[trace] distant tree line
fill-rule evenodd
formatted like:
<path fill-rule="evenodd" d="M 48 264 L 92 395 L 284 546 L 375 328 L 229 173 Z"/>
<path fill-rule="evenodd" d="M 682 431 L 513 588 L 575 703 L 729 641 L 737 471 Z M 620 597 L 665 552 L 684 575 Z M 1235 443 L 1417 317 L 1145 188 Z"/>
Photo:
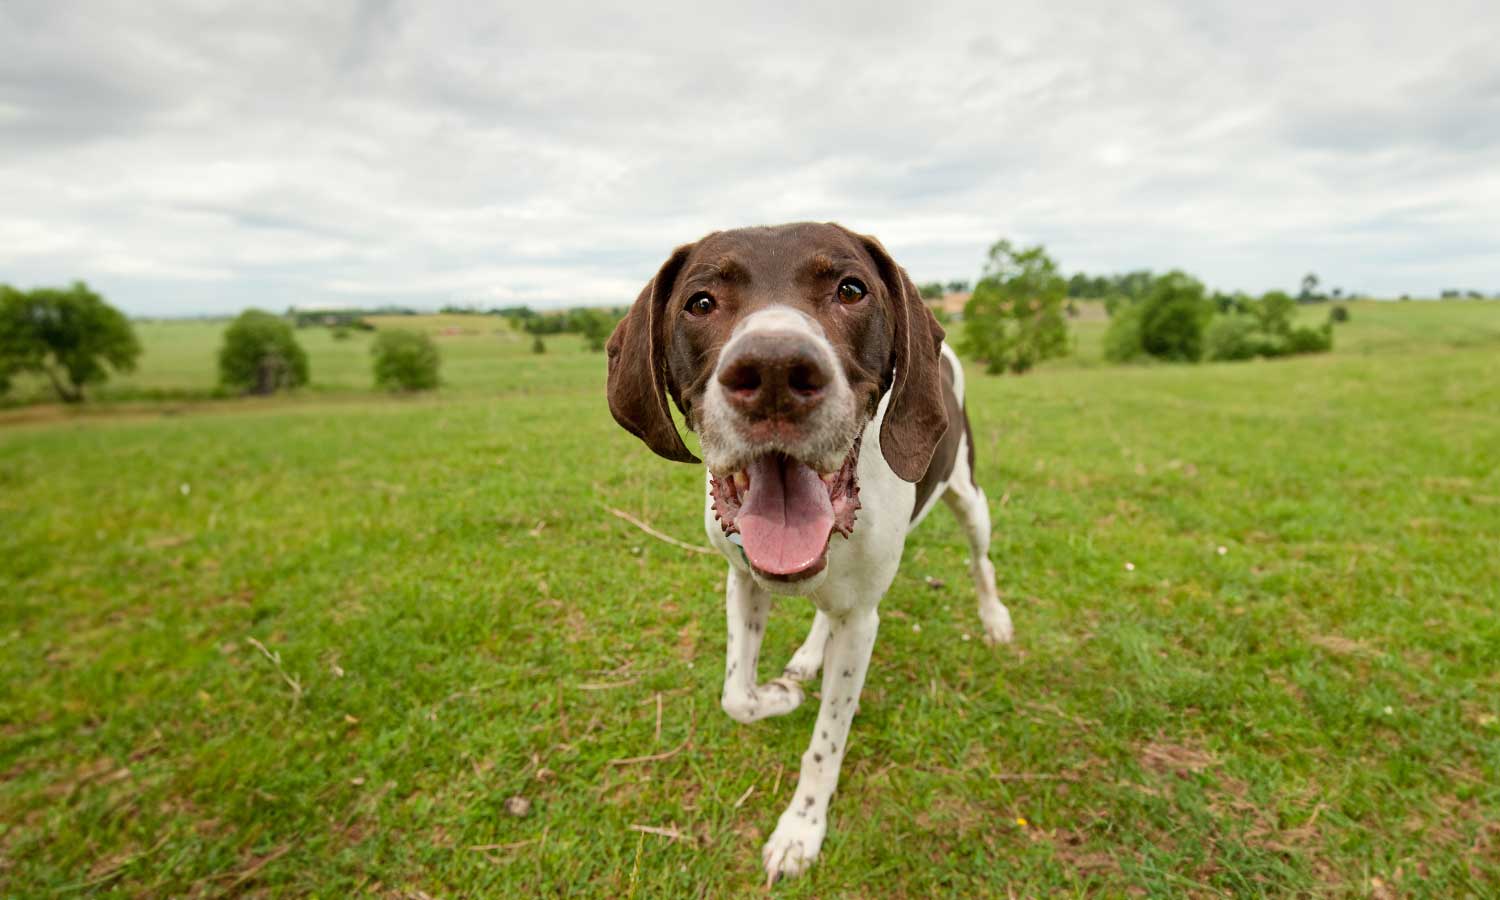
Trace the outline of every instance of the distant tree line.
<path fill-rule="evenodd" d="M 374 330 L 374 326 L 366 320 L 371 316 L 414 316 L 420 314 L 415 310 L 407 307 L 395 306 L 384 306 L 368 308 L 306 308 L 288 307 L 286 317 L 298 329 L 323 326 L 335 328 L 351 328 L 359 330 Z"/>
<path fill-rule="evenodd" d="M 951 280 L 947 282 L 933 281 L 924 283 L 918 286 L 919 295 L 924 299 L 931 300 L 940 299 L 949 294 L 965 293 L 970 291 L 970 282 L 966 280 Z"/>
<path fill-rule="evenodd" d="M 1021 248 L 1004 239 L 990 247 L 983 272 L 965 306 L 959 349 L 984 364 L 990 373 L 1027 371 L 1042 360 L 1065 355 L 1071 350 L 1065 321 L 1073 300 L 1101 300 L 1112 319 L 1105 336 L 1105 357 L 1114 362 L 1128 362 L 1147 358 L 1178 362 L 1267 358 L 1328 351 L 1333 345 L 1333 324 L 1349 320 L 1348 307 L 1335 304 L 1324 322 L 1317 326 L 1295 324 L 1297 306 L 1345 298 L 1341 287 L 1322 293 L 1318 276 L 1309 272 L 1301 281 L 1297 295 L 1275 290 L 1256 298 L 1244 293 L 1209 292 L 1201 281 L 1178 269 L 1162 274 L 1144 269 L 1105 275 L 1074 274 L 1065 277 L 1042 245 Z"/>
<path fill-rule="evenodd" d="M 588 350 L 601 353 L 615 326 L 628 311 L 628 307 L 582 307 L 558 311 L 538 312 L 526 306 L 517 306 L 495 311 L 510 321 L 513 326 L 533 336 L 533 351 L 545 352 L 544 336 L 571 333 L 582 335 Z"/>

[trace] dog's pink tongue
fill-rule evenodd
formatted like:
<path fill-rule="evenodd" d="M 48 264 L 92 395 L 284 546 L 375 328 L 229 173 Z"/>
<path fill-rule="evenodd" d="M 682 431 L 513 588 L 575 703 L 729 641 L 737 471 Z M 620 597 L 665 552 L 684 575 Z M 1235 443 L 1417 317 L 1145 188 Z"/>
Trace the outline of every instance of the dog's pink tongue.
<path fill-rule="evenodd" d="M 807 569 L 819 560 L 827 543 L 834 520 L 832 506 L 827 488 L 811 467 L 786 457 L 769 453 L 753 462 L 748 471 L 750 489 L 737 519 L 743 548 L 750 562 L 763 572 L 779 575 L 792 575 Z"/>

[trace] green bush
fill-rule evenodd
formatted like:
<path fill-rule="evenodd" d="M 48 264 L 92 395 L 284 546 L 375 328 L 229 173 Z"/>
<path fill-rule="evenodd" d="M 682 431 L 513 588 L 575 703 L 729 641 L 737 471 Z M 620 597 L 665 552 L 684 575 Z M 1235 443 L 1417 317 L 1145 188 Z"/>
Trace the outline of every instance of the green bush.
<path fill-rule="evenodd" d="M 403 330 L 382 330 L 377 335 L 371 347 L 374 360 L 374 374 L 376 386 L 391 390 L 412 391 L 433 389 L 439 385 L 440 356 L 435 342 L 425 333 Z"/>
<path fill-rule="evenodd" d="M 1329 312 L 1329 321 L 1332 323 L 1341 323 L 1348 322 L 1351 317 L 1348 307 L 1343 305 L 1334 305 Z"/>
<path fill-rule="evenodd" d="M 219 356 L 220 382 L 224 387 L 247 393 L 264 395 L 306 384 L 308 378 L 308 360 L 305 352 L 297 342 L 289 324 L 280 317 L 258 309 L 248 309 L 236 318 L 227 329 Z"/>
<path fill-rule="evenodd" d="M 1301 327 L 1292 329 L 1288 334 L 1283 344 L 1283 355 L 1293 355 L 1326 352 L 1332 349 L 1332 323 L 1326 323 L 1319 328 Z"/>
<path fill-rule="evenodd" d="M 1269 358 L 1329 351 L 1332 346 L 1332 323 L 1326 323 L 1319 328 L 1295 327 L 1291 324 L 1296 308 L 1296 302 L 1283 292 L 1270 292 L 1258 300 L 1247 302 L 1244 314 L 1233 313 L 1217 316 L 1208 328 L 1206 339 L 1207 357 L 1212 360 L 1232 361 L 1261 357 Z"/>
<path fill-rule="evenodd" d="M 1180 271 L 1174 271 L 1152 280 L 1143 298 L 1134 303 L 1122 304 L 1116 308 L 1105 341 L 1106 357 L 1114 361 L 1125 362 L 1144 355 L 1168 361 L 1197 361 L 1203 357 L 1205 326 L 1213 314 L 1213 306 L 1206 297 L 1202 283 Z"/>
<path fill-rule="evenodd" d="M 1179 271 L 1174 271 L 1157 280 L 1141 303 L 1141 346 L 1146 354 L 1163 360 L 1195 362 L 1203 357 L 1203 331 L 1213 309 L 1206 299 L 1203 283 Z"/>
<path fill-rule="evenodd" d="M 1113 314 L 1104 337 L 1104 355 L 1107 360 L 1118 363 L 1126 363 L 1138 360 L 1145 355 L 1141 339 L 1141 322 L 1143 309 L 1140 304 L 1126 304 L 1118 307 Z"/>
<path fill-rule="evenodd" d="M 534 354 L 546 354 L 546 346 L 542 336 L 538 334 L 534 336 L 534 338 L 531 349 Z"/>
<path fill-rule="evenodd" d="M 1261 355 L 1265 343 L 1256 323 L 1249 315 L 1223 314 L 1215 317 L 1205 332 L 1205 349 L 1207 358 L 1211 360 L 1228 361 L 1246 360 Z"/>
<path fill-rule="evenodd" d="M 1066 355 L 1069 348 L 1063 309 L 1068 283 L 1057 273 L 1057 266 L 1040 245 L 1018 251 L 1004 239 L 991 246 L 984 273 L 964 307 L 963 351 L 986 364 L 987 371 L 996 374 L 1006 371 L 1023 373 L 1042 360 Z"/>

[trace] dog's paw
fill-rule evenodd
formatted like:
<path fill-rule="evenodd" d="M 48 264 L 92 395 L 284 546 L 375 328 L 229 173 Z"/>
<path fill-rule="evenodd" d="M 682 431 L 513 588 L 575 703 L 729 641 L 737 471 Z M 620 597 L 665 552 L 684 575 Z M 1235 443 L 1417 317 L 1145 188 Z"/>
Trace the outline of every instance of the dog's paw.
<path fill-rule="evenodd" d="M 721 702 L 722 708 L 733 719 L 743 724 L 749 724 L 764 718 L 784 715 L 798 709 L 804 700 L 804 693 L 800 684 L 786 677 L 782 677 L 757 687 L 752 695 L 733 696 L 726 693 Z"/>
<path fill-rule="evenodd" d="M 984 639 L 987 644 L 992 646 L 1011 642 L 1014 634 L 1012 621 L 1009 613 L 1005 606 L 997 601 L 990 605 L 981 607 L 980 613 L 984 631 Z"/>
<path fill-rule="evenodd" d="M 805 872 L 818 855 L 827 829 L 826 820 L 813 824 L 815 820 L 797 815 L 791 809 L 782 815 L 777 827 L 763 848 L 763 865 L 767 875 L 767 885 L 772 884 L 783 877 L 794 877 Z"/>
<path fill-rule="evenodd" d="M 804 646 L 797 650 L 784 668 L 782 678 L 797 682 L 808 681 L 816 677 L 822 662 L 821 655 L 810 651 Z"/>

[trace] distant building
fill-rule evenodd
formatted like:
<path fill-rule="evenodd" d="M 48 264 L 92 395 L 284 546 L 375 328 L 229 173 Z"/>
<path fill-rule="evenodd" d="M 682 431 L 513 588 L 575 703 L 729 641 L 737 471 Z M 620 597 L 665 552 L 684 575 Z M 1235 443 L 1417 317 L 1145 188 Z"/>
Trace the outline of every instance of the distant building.
<path fill-rule="evenodd" d="M 958 318 L 962 316 L 966 304 L 971 295 L 971 292 L 946 293 L 941 299 L 926 301 L 928 305 L 935 313 L 940 312 L 951 318 Z"/>

